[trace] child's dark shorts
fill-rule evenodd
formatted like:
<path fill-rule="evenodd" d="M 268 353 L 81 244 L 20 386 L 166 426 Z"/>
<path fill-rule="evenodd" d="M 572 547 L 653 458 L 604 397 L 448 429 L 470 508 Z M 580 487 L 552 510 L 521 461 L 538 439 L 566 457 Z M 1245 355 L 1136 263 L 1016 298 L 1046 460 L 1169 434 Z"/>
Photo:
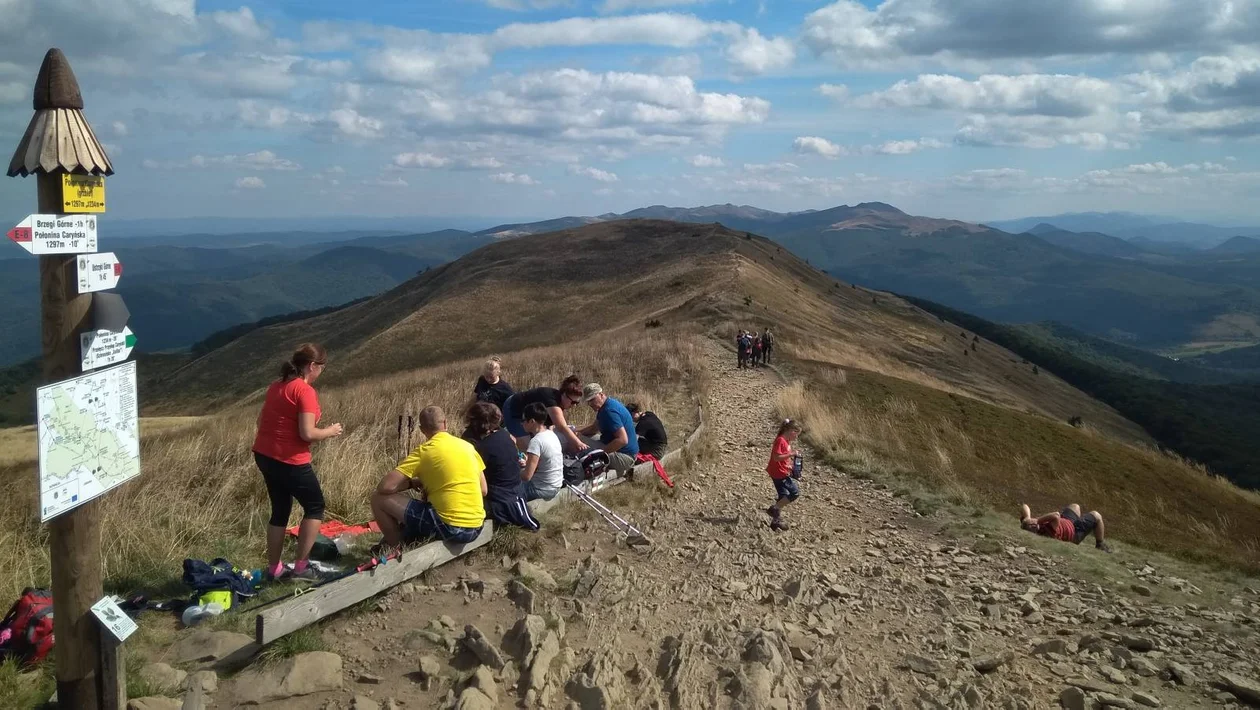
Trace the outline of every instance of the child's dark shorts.
<path fill-rule="evenodd" d="M 796 481 L 790 477 L 786 477 L 781 479 L 772 479 L 779 499 L 785 498 L 791 501 L 795 501 L 799 496 L 799 489 Z"/>

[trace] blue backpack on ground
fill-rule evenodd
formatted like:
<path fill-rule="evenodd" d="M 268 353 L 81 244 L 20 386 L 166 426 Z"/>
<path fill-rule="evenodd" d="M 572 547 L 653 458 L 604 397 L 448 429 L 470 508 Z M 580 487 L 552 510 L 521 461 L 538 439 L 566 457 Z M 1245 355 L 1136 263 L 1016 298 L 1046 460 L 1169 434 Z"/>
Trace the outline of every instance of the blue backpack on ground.
<path fill-rule="evenodd" d="M 194 559 L 185 559 L 183 563 L 183 583 L 193 590 L 191 603 L 195 605 L 205 604 L 213 602 L 221 604 L 225 610 L 231 608 L 242 598 L 249 598 L 255 596 L 252 572 L 235 566 L 224 558 L 216 558 L 209 563 Z"/>

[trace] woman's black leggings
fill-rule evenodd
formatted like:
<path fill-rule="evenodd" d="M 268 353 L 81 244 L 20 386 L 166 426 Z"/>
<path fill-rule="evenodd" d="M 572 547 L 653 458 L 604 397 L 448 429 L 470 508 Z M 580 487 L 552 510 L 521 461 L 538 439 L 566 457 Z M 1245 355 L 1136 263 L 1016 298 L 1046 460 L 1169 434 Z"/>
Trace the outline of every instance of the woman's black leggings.
<path fill-rule="evenodd" d="M 255 461 L 264 478 L 271 504 L 271 514 L 269 524 L 278 527 L 283 527 L 287 525 L 294 498 L 303 507 L 303 519 L 323 520 L 325 503 L 319 481 L 311 464 L 288 464 L 254 452 Z"/>

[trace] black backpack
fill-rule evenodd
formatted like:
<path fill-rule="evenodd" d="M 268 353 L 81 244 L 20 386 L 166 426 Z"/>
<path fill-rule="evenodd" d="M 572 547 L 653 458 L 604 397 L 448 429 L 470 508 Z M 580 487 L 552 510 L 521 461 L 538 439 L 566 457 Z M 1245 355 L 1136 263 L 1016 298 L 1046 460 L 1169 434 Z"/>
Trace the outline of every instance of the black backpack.
<path fill-rule="evenodd" d="M 576 485 L 599 476 L 607 471 L 609 464 L 609 458 L 606 452 L 599 450 L 590 450 L 577 457 L 564 456 L 563 471 L 564 480 L 566 485 Z"/>

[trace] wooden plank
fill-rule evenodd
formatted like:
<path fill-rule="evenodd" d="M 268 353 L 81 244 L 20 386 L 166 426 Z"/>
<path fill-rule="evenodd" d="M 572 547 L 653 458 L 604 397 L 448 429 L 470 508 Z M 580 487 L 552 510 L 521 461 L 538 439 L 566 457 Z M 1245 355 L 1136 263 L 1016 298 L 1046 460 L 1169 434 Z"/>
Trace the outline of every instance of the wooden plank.
<path fill-rule="evenodd" d="M 34 173 L 40 165 L 41 147 L 46 134 L 49 112 L 37 112 L 30 126 L 28 138 L 24 138 L 26 153 L 23 159 L 23 165 L 28 173 Z"/>
<path fill-rule="evenodd" d="M 256 617 L 256 640 L 260 645 L 264 645 L 419 575 L 428 570 L 446 563 L 488 543 L 493 538 L 494 526 L 492 521 L 487 520 L 478 538 L 464 545 L 449 545 L 443 542 L 436 542 L 405 552 L 401 559 L 317 588 L 290 601 L 261 611 Z"/>
<path fill-rule="evenodd" d="M 90 125 L 82 115 L 78 113 L 78 118 L 82 125 L 94 165 L 85 166 L 91 172 L 97 172 L 101 174 L 112 173 L 112 166 L 108 157 Z"/>
<path fill-rule="evenodd" d="M 440 566 L 490 542 L 494 533 L 493 521 L 487 520 L 480 536 L 470 544 L 451 546 L 438 541 L 405 553 L 401 561 L 388 563 L 370 572 L 360 573 L 315 589 L 295 598 L 263 608 L 256 616 L 255 632 L 257 644 L 265 645 L 412 578 L 430 569 Z M 703 410 L 698 408 L 699 423 L 680 448 L 667 453 L 661 463 L 668 465 L 679 460 L 685 449 L 691 447 L 705 429 Z M 575 500 L 568 488 L 561 490 L 552 501 L 532 501 L 529 505 L 532 512 L 537 516 L 559 505 Z M 625 477 L 611 477 L 604 480 L 590 492 L 602 491 L 630 480 Z M 651 464 L 640 464 L 634 468 L 634 475 L 641 480 L 656 476 Z"/>

